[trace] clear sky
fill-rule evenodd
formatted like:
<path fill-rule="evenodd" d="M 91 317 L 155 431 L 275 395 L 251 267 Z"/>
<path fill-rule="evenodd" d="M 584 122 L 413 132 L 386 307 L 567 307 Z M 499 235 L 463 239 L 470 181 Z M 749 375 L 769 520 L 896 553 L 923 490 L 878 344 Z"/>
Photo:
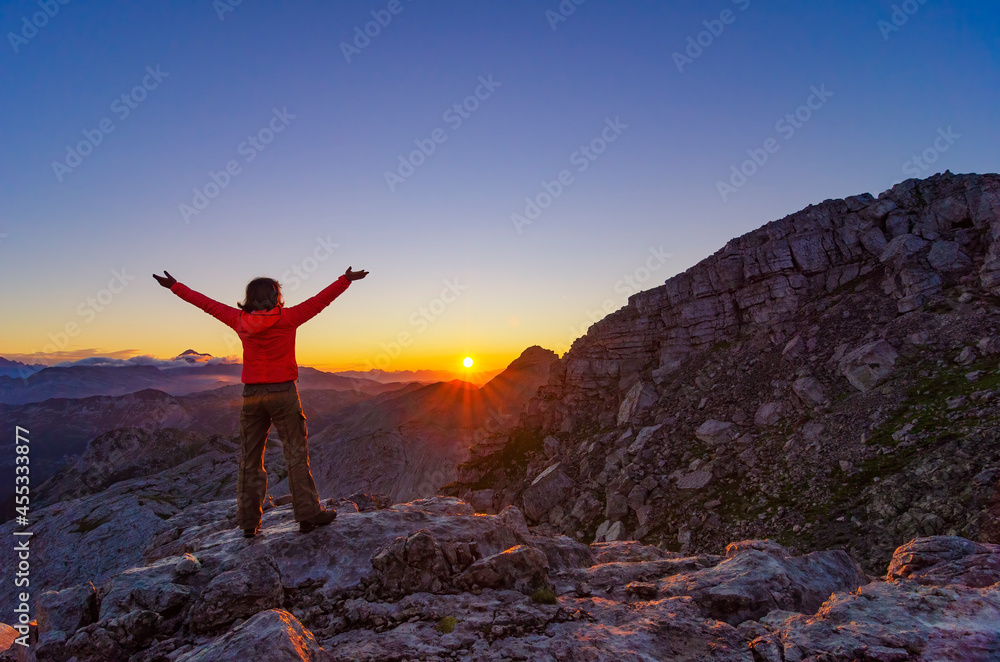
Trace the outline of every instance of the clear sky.
<path fill-rule="evenodd" d="M 472 355 L 482 369 L 499 368 L 534 343 L 563 353 L 591 322 L 721 248 L 730 239 L 821 200 L 883 190 L 902 180 L 940 172 L 996 172 L 1000 137 L 1000 4 L 941 0 L 804 2 L 750 0 L 611 2 L 604 0 L 473 2 L 419 0 L 291 3 L 274 0 L 86 3 L 78 0 L 16 0 L 0 4 L 0 88 L 4 141 L 0 156 L 1 356 L 43 363 L 95 355 L 171 357 L 189 348 L 219 356 L 240 354 L 227 328 L 157 285 L 150 275 L 165 269 L 195 290 L 234 306 L 249 278 L 263 274 L 281 279 L 289 305 L 312 295 L 352 266 L 372 272 L 298 332 L 298 362 L 327 369 L 448 369 Z"/>

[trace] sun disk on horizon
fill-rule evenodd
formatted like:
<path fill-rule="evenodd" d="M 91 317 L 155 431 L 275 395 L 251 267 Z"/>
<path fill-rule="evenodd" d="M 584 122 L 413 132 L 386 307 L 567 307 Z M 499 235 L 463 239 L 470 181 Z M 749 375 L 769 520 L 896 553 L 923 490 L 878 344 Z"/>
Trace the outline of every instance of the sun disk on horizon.
<path fill-rule="evenodd" d="M 465 368 L 471 368 L 473 364 L 473 359 L 470 357 L 465 357 L 462 363 Z"/>

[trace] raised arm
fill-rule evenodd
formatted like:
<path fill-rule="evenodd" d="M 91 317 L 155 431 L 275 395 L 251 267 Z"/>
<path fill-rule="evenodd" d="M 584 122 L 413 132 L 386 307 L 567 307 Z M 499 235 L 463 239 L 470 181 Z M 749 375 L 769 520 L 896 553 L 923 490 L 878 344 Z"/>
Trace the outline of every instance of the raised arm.
<path fill-rule="evenodd" d="M 214 300 L 196 291 L 177 281 L 165 270 L 166 278 L 154 274 L 154 278 L 163 286 L 168 288 L 176 295 L 206 312 L 230 327 L 235 329 L 240 313 L 237 308 L 231 307 Z"/>
<path fill-rule="evenodd" d="M 349 266 L 347 271 L 335 281 L 314 296 L 294 306 L 286 308 L 283 314 L 293 326 L 299 326 L 315 316 L 325 308 L 336 298 L 346 290 L 352 281 L 362 279 L 369 273 L 363 270 L 354 273 Z"/>

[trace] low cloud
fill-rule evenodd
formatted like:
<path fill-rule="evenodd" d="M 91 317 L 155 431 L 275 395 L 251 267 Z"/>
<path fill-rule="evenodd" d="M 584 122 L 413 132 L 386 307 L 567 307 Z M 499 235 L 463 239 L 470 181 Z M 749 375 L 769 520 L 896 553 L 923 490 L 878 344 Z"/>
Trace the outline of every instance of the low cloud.
<path fill-rule="evenodd" d="M 93 356 L 74 361 L 66 361 L 56 364 L 56 367 L 81 366 L 152 366 L 165 369 L 195 365 L 211 365 L 239 363 L 239 361 L 229 358 L 212 357 L 205 355 L 193 355 L 189 354 L 168 359 L 162 359 L 147 355 L 139 355 L 125 359 L 103 356 Z"/>
<path fill-rule="evenodd" d="M 5 354 L 2 358 L 27 364 L 53 367 L 86 366 L 153 366 L 165 369 L 195 365 L 211 365 L 241 363 L 237 357 L 215 357 L 199 354 L 184 354 L 168 359 L 159 358 L 146 354 L 138 354 L 139 350 L 133 349 L 110 351 L 99 349 L 83 349 L 45 353 L 21 354 Z"/>

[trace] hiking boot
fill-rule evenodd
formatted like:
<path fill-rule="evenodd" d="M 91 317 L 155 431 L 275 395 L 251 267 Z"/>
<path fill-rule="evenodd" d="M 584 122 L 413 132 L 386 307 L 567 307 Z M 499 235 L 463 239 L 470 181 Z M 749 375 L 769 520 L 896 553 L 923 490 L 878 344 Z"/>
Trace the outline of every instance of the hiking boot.
<path fill-rule="evenodd" d="M 255 536 L 259 530 L 259 526 L 251 529 L 243 529 L 243 534 L 244 538 L 251 538 Z"/>
<path fill-rule="evenodd" d="M 318 526 L 327 525 L 334 521 L 337 515 L 337 511 L 333 509 L 325 509 L 313 517 L 299 522 L 300 526 L 300 532 L 305 533 L 310 532 Z"/>

